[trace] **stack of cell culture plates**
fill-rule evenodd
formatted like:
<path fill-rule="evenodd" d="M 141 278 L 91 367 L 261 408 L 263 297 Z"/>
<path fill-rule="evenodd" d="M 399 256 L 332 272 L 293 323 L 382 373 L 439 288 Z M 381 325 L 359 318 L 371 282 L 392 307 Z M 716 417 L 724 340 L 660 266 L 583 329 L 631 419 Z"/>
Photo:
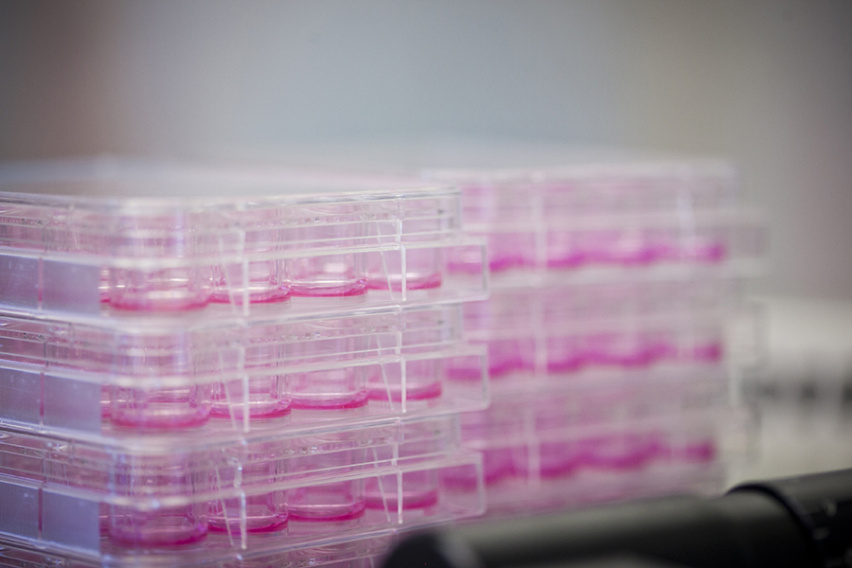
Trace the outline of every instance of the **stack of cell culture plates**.
<path fill-rule="evenodd" d="M 484 349 L 464 342 L 462 303 L 486 298 L 487 270 L 483 242 L 460 231 L 460 192 L 443 184 L 266 169 L 250 171 L 125 162 L 95 162 L 5 166 L 0 177 L 0 565 L 216 566 L 369 565 L 399 530 L 481 514 L 483 503 L 481 457 L 461 444 L 458 413 L 484 408 L 487 400 Z"/>
<path fill-rule="evenodd" d="M 466 231 L 487 238 L 492 287 L 490 300 L 465 305 L 465 324 L 468 340 L 487 346 L 493 402 L 488 410 L 464 415 L 462 436 L 468 446 L 483 452 L 488 511 L 496 515 L 682 491 L 715 491 L 724 479 L 723 427 L 736 415 L 729 402 L 730 357 L 726 354 L 726 323 L 740 304 L 742 280 L 758 272 L 764 255 L 764 224 L 757 212 L 742 207 L 734 171 L 726 164 L 712 161 L 619 160 L 583 161 L 562 167 L 514 169 L 448 169 L 427 171 L 427 177 L 461 185 Z M 451 269 L 462 273 L 469 261 L 463 256 L 452 256 Z M 476 380 L 478 369 L 457 367 L 451 373 Z"/>

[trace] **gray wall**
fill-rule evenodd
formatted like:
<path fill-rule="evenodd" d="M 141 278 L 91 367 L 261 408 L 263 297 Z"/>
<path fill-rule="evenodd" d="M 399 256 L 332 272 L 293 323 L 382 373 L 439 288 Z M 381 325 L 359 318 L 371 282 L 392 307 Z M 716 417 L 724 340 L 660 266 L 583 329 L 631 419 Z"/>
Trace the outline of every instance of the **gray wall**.
<path fill-rule="evenodd" d="M 852 300 L 852 2 L 845 0 L 350 0 L 311 0 L 302 2 L 128 1 L 0 1 L 0 160 L 105 153 L 203 155 L 227 147 L 261 147 L 295 143 L 443 135 L 494 136 L 661 149 L 728 156 L 741 166 L 745 188 L 765 204 L 772 218 L 772 277 L 759 284 L 762 292 Z"/>

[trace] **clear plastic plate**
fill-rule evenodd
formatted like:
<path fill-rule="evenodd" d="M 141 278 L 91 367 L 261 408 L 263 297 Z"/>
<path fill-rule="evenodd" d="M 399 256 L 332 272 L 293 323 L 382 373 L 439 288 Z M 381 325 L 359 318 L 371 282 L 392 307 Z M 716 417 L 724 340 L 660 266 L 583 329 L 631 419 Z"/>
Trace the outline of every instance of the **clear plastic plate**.
<path fill-rule="evenodd" d="M 458 301 L 485 294 L 482 241 L 467 237 L 460 230 L 460 193 L 449 186 L 404 178 L 272 169 L 256 170 L 97 161 L 0 167 L 0 299 L 3 309 L 94 314 L 115 311 L 153 313 L 195 311 L 223 304 L 241 316 L 296 299 L 322 298 L 325 310 L 357 297 L 363 305 Z M 457 268 L 461 261 L 461 270 L 448 271 L 450 258 Z"/>
<path fill-rule="evenodd" d="M 303 548 L 319 542 L 331 543 L 360 535 L 448 520 L 481 512 L 481 492 L 474 489 L 482 483 L 478 454 L 459 449 L 458 429 L 453 418 L 423 420 L 362 422 L 346 428 L 304 429 L 241 444 L 214 443 L 183 449 L 178 439 L 165 437 L 146 444 L 121 443 L 103 444 L 66 441 L 60 438 L 6 432 L 0 444 L 0 490 L 4 510 L 17 512 L 0 516 L 0 536 L 56 550 L 76 550 L 91 555 L 131 556 L 141 552 L 163 561 L 204 557 L 212 561 L 245 549 L 254 554 Z M 465 491 L 457 490 L 464 479 Z"/>
<path fill-rule="evenodd" d="M 102 326 L 32 318 L 0 317 L 0 424 L 62 433 L 67 436 L 194 431 L 211 435 L 277 430 L 296 424 L 347 420 L 351 418 L 421 414 L 442 414 L 480 408 L 487 402 L 486 375 L 483 348 L 464 343 L 460 306 L 420 310 L 397 310 L 335 318 L 242 322 L 229 325 L 164 325 Z M 465 380 L 457 380 L 451 371 L 456 368 L 466 368 Z"/>

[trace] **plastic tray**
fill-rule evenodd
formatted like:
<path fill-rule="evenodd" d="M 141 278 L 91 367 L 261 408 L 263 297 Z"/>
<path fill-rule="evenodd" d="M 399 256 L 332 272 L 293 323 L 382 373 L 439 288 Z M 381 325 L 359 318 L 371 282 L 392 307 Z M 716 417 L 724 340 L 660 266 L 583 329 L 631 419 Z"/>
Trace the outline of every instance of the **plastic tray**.
<path fill-rule="evenodd" d="M 531 223 L 540 219 L 594 218 L 601 216 L 667 213 L 678 210 L 683 211 L 727 210 L 738 205 L 741 200 L 736 169 L 724 161 L 695 159 L 677 160 L 641 159 L 610 160 L 590 158 L 584 162 L 556 166 L 476 169 L 471 168 L 433 169 L 424 171 L 427 178 L 462 186 L 464 194 L 463 209 L 466 223 L 476 226 L 490 226 L 517 223 Z M 521 204 L 516 204 L 518 193 L 523 191 L 525 198 Z"/>
<path fill-rule="evenodd" d="M 464 442 L 483 454 L 488 510 L 491 515 L 515 514 L 686 490 L 718 491 L 724 479 L 724 450 L 718 427 L 729 415 L 726 333 L 726 320 L 739 307 L 740 279 L 761 273 L 766 252 L 765 220 L 759 211 L 743 207 L 734 170 L 723 163 L 642 161 L 580 164 L 556 168 L 449 170 L 427 172 L 428 178 L 460 184 L 463 191 L 463 214 L 466 230 L 487 239 L 492 295 L 487 301 L 465 305 L 466 338 L 487 347 L 493 397 L 490 409 L 464 415 Z"/>
<path fill-rule="evenodd" d="M 485 346 L 488 351 L 489 373 L 495 387 L 504 385 L 507 377 L 515 381 L 561 381 L 594 371 L 623 372 L 678 365 L 686 372 L 692 367 L 718 364 L 726 359 L 726 319 L 739 308 L 736 300 L 739 282 L 725 279 L 708 279 L 701 281 L 683 280 L 633 281 L 537 288 L 497 288 L 488 301 L 464 305 L 466 338 L 471 343 Z M 462 367 L 452 369 L 453 376 L 464 376 L 468 372 Z M 473 380 L 478 374 L 473 366 L 469 372 Z"/>
<path fill-rule="evenodd" d="M 761 273 L 766 252 L 766 223 L 761 212 L 744 206 L 735 170 L 723 162 L 633 157 L 530 145 L 518 147 L 489 142 L 485 145 L 447 144 L 378 149 L 347 148 L 343 154 L 386 168 L 412 165 L 424 178 L 461 186 L 464 230 L 487 239 L 491 299 L 465 305 L 466 339 L 488 348 L 493 406 L 483 412 L 464 414 L 466 444 L 484 453 L 489 508 L 523 514 L 544 508 L 702 487 L 718 488 L 724 467 L 711 422 L 696 413 L 726 413 L 729 357 L 725 337 L 726 319 L 738 306 L 740 279 Z M 450 271 L 464 272 L 466 258 L 450 259 Z M 452 375 L 463 379 L 467 370 L 453 367 Z"/>
<path fill-rule="evenodd" d="M 292 489 L 293 493 L 308 492 L 314 498 L 335 498 L 342 484 L 349 488 L 374 487 L 393 484 L 397 487 L 426 482 L 432 483 L 428 506 L 419 496 L 409 497 L 396 490 L 390 498 L 383 492 L 373 499 L 357 517 L 327 521 L 290 518 L 286 524 L 264 533 L 235 534 L 235 528 L 209 531 L 204 514 L 210 504 L 198 505 L 197 515 L 188 506 L 164 504 L 154 513 L 123 505 L 111 505 L 22 482 L 0 482 L 6 503 L 21 512 L 13 518 L 5 517 L 0 535 L 6 540 L 57 552 L 67 551 L 85 555 L 104 564 L 187 565 L 233 560 L 244 550 L 255 556 L 290 553 L 360 537 L 385 534 L 400 529 L 447 522 L 481 514 L 483 508 L 480 493 L 455 490 L 461 477 L 475 484 L 480 456 L 470 453 L 406 467 L 402 466 L 353 479 Z M 106 536 L 101 536 L 101 512 L 105 508 L 109 518 Z M 234 509 L 234 522 L 225 523 L 225 527 L 240 526 L 242 512 Z M 184 536 L 186 541 L 176 542 L 171 539 Z M 189 524 L 185 531 L 180 529 L 182 524 Z M 229 512 L 226 502 L 222 510 Z"/>
<path fill-rule="evenodd" d="M 495 274 L 495 286 L 522 278 L 529 285 L 536 285 L 553 271 L 568 272 L 571 278 L 583 281 L 632 277 L 637 268 L 653 269 L 652 274 L 688 274 L 694 272 L 721 271 L 731 274 L 750 274 L 761 269 L 766 246 L 765 221 L 759 211 L 742 207 L 738 199 L 735 173 L 729 165 L 713 162 L 649 162 L 585 164 L 559 168 L 512 170 L 448 170 L 427 172 L 430 178 L 459 184 L 463 189 L 463 215 L 468 232 L 488 238 L 489 266 Z"/>
<path fill-rule="evenodd" d="M 512 282 L 510 278 L 501 276 L 514 270 L 534 271 L 541 280 L 545 271 L 561 270 L 580 273 L 572 276 L 579 281 L 610 280 L 620 278 L 625 271 L 634 272 L 637 267 L 650 268 L 659 275 L 713 272 L 750 275 L 761 271 L 766 250 L 764 220 L 758 212 L 731 211 L 723 214 L 694 214 L 686 224 L 675 216 L 650 216 L 645 218 L 565 220 L 553 224 L 539 223 L 533 227 L 507 226 L 482 230 L 470 227 L 470 234 L 486 237 L 490 253 L 489 268 L 494 272 L 497 286 L 504 279 Z M 462 272 L 470 267 L 469 258 L 458 256 L 451 259 L 453 271 Z"/>
<path fill-rule="evenodd" d="M 488 410 L 464 415 L 462 436 L 466 446 L 482 453 L 488 512 L 495 515 L 513 512 L 534 511 L 686 490 L 719 490 L 723 481 L 724 462 L 732 456 L 726 454 L 722 431 L 733 412 L 727 405 L 724 370 L 718 369 L 686 380 L 678 375 L 633 377 L 634 381 L 620 381 L 569 389 L 515 393 L 510 396 L 497 396 Z"/>
<path fill-rule="evenodd" d="M 551 511 L 602 505 L 606 503 L 680 494 L 700 494 L 711 496 L 719 494 L 725 489 L 727 462 L 717 459 L 703 459 L 674 460 L 667 457 L 647 462 L 636 468 L 607 469 L 592 467 L 575 470 L 572 474 L 559 476 L 549 475 L 541 476 L 514 475 L 502 477 L 486 486 L 487 517 L 494 518 L 545 513 Z M 486 452 L 485 461 L 504 461 L 505 450 L 495 450 L 494 457 Z M 571 442 L 564 440 L 557 442 L 541 442 L 541 449 L 546 452 L 551 446 L 565 446 Z"/>
<path fill-rule="evenodd" d="M 279 430 L 287 425 L 327 421 L 345 421 L 352 417 L 447 413 L 483 407 L 487 399 L 484 348 L 464 344 L 459 305 L 428 310 L 393 310 L 386 313 L 354 314 L 344 318 L 241 322 L 237 324 L 214 326 L 205 321 L 193 326 L 165 319 L 138 325 L 102 326 L 33 318 L 0 316 L 0 424 L 74 436 L 190 430 L 213 433 Z M 451 369 L 466 368 L 464 380 L 454 380 Z"/>
<path fill-rule="evenodd" d="M 222 304 L 241 316 L 293 298 L 323 298 L 323 309 L 334 309 L 341 300 L 363 296 L 361 304 L 384 305 L 412 302 L 460 301 L 485 294 L 482 241 L 468 238 L 460 231 L 459 192 L 446 186 L 402 179 L 296 172 L 289 170 L 244 170 L 95 162 L 72 165 L 9 166 L 0 169 L 0 300 L 6 310 L 102 314 L 113 310 L 151 313 L 193 311 Z M 447 271 L 449 258 L 463 270 Z"/>
<path fill-rule="evenodd" d="M 7 433 L 0 446 L 0 493 L 3 497 L 0 536 L 56 550 L 67 550 L 116 558 L 145 556 L 154 563 L 218 560 L 243 550 L 255 554 L 293 550 L 407 526 L 441 521 L 481 512 L 481 491 L 454 493 L 461 480 L 475 488 L 482 482 L 478 455 L 460 450 L 454 420 L 360 423 L 349 428 L 304 430 L 245 444 L 212 444 L 181 451 L 179 440 L 163 437 L 158 444 L 113 444 L 108 446 L 33 435 Z"/>
<path fill-rule="evenodd" d="M 372 536 L 351 538 L 343 537 L 336 539 L 333 543 L 289 551 L 254 554 L 243 552 L 226 559 L 213 562 L 206 560 L 201 563 L 193 563 L 192 559 L 178 556 L 182 566 L 202 566 L 216 568 L 267 568 L 271 566 L 321 566 L 325 568 L 380 568 L 384 557 L 398 538 L 396 530 L 377 531 Z M 10 543 L 0 537 L 0 566 L 11 568 L 54 568 L 58 566 L 73 568 L 126 567 L 168 565 L 168 561 L 154 563 L 150 557 L 119 557 L 105 556 L 96 558 L 69 552 L 52 552 Z"/>

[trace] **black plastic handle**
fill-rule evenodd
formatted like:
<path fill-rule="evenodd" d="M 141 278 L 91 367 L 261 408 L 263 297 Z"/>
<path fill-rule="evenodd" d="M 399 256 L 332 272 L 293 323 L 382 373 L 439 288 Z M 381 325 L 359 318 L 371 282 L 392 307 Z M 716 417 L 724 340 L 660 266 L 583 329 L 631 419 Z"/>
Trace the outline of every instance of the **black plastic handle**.
<path fill-rule="evenodd" d="M 641 563 L 689 568 L 777 568 L 786 567 L 831 568 L 852 567 L 852 469 L 782 480 L 742 484 L 720 498 L 709 499 L 687 496 L 640 501 L 580 511 L 522 519 L 443 528 L 413 536 L 402 542 L 388 557 L 384 568 L 510 568 L 593 565 L 613 558 L 629 558 Z"/>

